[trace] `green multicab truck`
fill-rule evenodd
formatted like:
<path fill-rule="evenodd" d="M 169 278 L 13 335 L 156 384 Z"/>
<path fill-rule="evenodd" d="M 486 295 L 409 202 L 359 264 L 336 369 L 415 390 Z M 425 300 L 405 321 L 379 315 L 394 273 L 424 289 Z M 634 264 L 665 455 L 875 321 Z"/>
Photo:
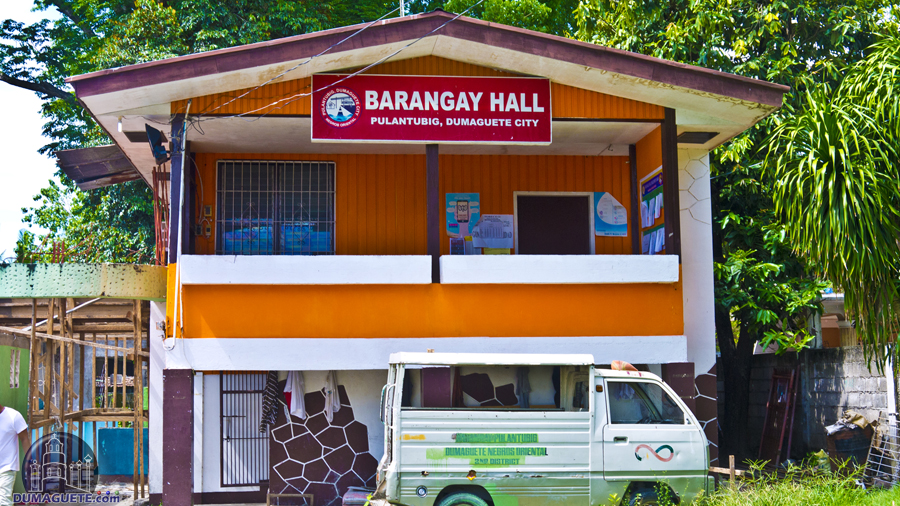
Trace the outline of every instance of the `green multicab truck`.
<path fill-rule="evenodd" d="M 397 353 L 391 356 L 388 380 L 382 391 L 381 411 L 385 429 L 385 453 L 379 465 L 376 492 L 369 494 L 369 505 L 448 506 L 537 506 L 552 505 L 658 504 L 665 495 L 670 503 L 688 504 L 708 488 L 708 442 L 700 425 L 678 396 L 657 376 L 647 372 L 595 368 L 593 355 Z"/>

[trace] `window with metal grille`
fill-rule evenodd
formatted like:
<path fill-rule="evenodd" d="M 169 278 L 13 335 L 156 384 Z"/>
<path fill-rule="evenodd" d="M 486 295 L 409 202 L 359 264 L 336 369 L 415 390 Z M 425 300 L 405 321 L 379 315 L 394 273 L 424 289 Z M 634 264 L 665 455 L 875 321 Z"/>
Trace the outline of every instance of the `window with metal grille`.
<path fill-rule="evenodd" d="M 331 162 L 304 162 L 223 160 L 218 162 L 217 181 L 216 253 L 233 255 L 334 255 L 334 230 L 335 226 L 334 175 L 335 164 Z"/>
<path fill-rule="evenodd" d="M 221 442 L 221 486 L 257 486 L 262 481 L 267 481 L 269 474 L 269 433 L 259 433 L 259 423 L 262 416 L 263 391 L 265 386 L 266 374 L 246 373 L 221 373 L 220 378 L 220 420 Z"/>

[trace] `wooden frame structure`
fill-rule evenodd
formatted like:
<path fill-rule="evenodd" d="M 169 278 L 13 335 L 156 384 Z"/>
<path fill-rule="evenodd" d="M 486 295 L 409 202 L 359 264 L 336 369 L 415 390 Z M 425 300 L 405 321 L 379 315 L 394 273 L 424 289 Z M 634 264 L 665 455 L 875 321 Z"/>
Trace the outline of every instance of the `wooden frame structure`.
<path fill-rule="evenodd" d="M 56 430 L 83 435 L 85 422 L 93 422 L 94 441 L 96 446 L 97 423 L 130 423 L 133 429 L 134 471 L 133 476 L 134 498 L 145 497 L 146 475 L 142 457 L 144 452 L 143 431 L 148 415 L 144 408 L 145 367 L 149 369 L 149 303 L 141 300 L 49 298 L 0 302 L 0 333 L 30 338 L 28 423 L 30 429 L 47 433 Z M 130 404 L 127 394 L 128 385 L 133 391 Z M 129 363 L 133 372 L 132 376 L 127 376 Z M 17 328 L 28 320 L 30 326 Z M 87 376 L 91 379 L 88 389 Z M 112 359 L 112 371 L 108 365 Z"/>

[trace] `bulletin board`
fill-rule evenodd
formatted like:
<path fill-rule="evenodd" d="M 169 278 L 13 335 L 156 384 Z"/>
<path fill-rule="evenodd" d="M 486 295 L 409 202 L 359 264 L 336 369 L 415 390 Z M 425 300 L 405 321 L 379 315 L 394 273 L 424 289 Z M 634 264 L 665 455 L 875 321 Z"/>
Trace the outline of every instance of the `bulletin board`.
<path fill-rule="evenodd" d="M 663 209 L 664 205 L 664 186 L 662 165 L 640 180 L 640 193 L 641 234 L 642 254 L 660 254 L 665 252 L 665 226 Z"/>

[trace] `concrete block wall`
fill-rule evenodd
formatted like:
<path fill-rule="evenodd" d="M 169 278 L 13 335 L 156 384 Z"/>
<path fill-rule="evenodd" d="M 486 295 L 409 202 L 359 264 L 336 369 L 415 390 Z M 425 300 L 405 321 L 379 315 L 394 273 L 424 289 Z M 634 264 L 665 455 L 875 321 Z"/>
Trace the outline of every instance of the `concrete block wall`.
<path fill-rule="evenodd" d="M 808 453 L 826 448 L 825 426 L 833 424 L 845 410 L 851 409 L 865 416 L 870 420 L 876 420 L 881 411 L 887 412 L 889 408 L 889 378 L 874 369 L 870 372 L 860 347 L 817 349 L 779 355 L 770 354 L 754 356 L 751 377 L 748 427 L 749 445 L 755 452 L 758 448 L 765 418 L 772 373 L 776 369 L 788 370 L 799 366 L 799 395 L 795 414 L 791 457 L 802 460 Z M 720 419 L 724 414 L 724 385 L 719 381 L 719 399 Z"/>
<path fill-rule="evenodd" d="M 826 443 L 825 439 L 824 426 L 833 423 L 847 408 L 856 411 L 870 420 L 877 420 L 879 413 L 888 411 L 888 377 L 879 373 L 875 367 L 870 372 L 860 347 L 809 350 L 809 374 L 810 390 L 807 392 L 809 419 L 816 426 L 810 427 L 809 445 L 814 448 L 824 448 Z"/>

